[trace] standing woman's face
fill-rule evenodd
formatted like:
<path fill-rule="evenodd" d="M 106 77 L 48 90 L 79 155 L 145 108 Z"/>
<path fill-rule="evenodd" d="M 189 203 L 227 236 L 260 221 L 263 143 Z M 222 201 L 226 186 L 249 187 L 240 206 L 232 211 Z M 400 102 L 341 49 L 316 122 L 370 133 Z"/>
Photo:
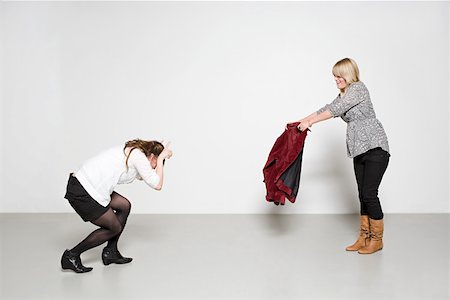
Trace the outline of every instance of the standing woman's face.
<path fill-rule="evenodd" d="M 334 76 L 335 81 L 338 89 L 343 90 L 347 87 L 347 83 L 345 79 L 342 77 L 338 76 Z"/>
<path fill-rule="evenodd" d="M 150 163 L 152 168 L 155 169 L 157 166 L 157 156 L 156 156 L 153 154 L 152 154 L 148 157 L 147 157 Z"/>

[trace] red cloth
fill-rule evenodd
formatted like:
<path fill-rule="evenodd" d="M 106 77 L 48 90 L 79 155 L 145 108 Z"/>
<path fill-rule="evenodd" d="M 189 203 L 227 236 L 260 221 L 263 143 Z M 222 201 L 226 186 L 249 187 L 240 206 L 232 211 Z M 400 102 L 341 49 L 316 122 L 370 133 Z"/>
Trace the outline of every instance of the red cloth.
<path fill-rule="evenodd" d="M 266 200 L 278 204 L 284 205 L 286 197 L 290 202 L 294 203 L 296 198 L 296 192 L 294 196 L 292 189 L 292 186 L 287 186 L 283 181 L 281 177 L 286 170 L 295 162 L 299 155 L 303 154 L 302 150 L 303 150 L 304 143 L 308 130 L 301 131 L 297 128 L 299 122 L 287 124 L 287 128 L 276 141 L 271 150 L 267 161 L 263 169 L 264 179 L 267 191 Z M 301 159 L 300 161 L 300 170 L 301 168 Z"/>

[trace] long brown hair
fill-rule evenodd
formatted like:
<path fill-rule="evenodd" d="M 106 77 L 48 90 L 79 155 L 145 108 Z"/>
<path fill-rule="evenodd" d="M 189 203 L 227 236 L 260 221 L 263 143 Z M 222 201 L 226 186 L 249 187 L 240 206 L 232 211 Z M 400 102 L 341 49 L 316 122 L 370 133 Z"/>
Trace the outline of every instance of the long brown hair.
<path fill-rule="evenodd" d="M 144 153 L 146 157 L 148 157 L 152 154 L 156 155 L 154 156 L 159 156 L 160 154 L 164 149 L 164 148 L 163 144 L 157 141 L 147 141 L 139 139 L 135 139 L 125 143 L 124 152 L 126 148 L 131 148 L 127 156 L 126 161 L 126 166 L 128 170 L 128 160 L 130 155 L 133 150 L 138 149 Z"/>

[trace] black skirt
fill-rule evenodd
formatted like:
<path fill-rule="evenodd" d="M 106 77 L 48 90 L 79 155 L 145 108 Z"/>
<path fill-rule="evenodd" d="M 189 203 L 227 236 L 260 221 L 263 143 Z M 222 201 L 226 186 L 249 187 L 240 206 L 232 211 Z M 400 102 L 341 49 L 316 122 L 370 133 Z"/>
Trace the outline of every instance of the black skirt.
<path fill-rule="evenodd" d="M 86 222 L 95 220 L 104 214 L 108 210 L 110 206 L 104 207 L 91 197 L 81 184 L 76 177 L 75 178 L 71 172 L 68 182 L 65 196 L 63 197 L 68 200 L 70 204 L 80 217 Z"/>

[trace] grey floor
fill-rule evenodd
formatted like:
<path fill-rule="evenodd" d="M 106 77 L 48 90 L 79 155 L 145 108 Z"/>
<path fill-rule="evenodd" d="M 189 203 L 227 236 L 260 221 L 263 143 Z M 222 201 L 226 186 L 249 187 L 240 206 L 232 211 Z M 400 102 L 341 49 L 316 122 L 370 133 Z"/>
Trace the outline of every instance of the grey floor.
<path fill-rule="evenodd" d="M 357 234 L 358 216 L 350 215 L 131 215 L 119 247 L 123 253 L 134 258 L 131 264 L 103 266 L 100 259 L 101 246 L 82 254 L 83 263 L 95 269 L 85 275 L 62 271 L 59 264 L 60 256 L 65 248 L 71 247 L 96 227 L 88 223 L 83 223 L 76 214 L 0 214 L 0 299 L 294 299 L 449 299 L 449 214 L 385 215 L 385 249 L 375 254 L 365 256 L 344 251 L 345 246 L 353 242 Z"/>

